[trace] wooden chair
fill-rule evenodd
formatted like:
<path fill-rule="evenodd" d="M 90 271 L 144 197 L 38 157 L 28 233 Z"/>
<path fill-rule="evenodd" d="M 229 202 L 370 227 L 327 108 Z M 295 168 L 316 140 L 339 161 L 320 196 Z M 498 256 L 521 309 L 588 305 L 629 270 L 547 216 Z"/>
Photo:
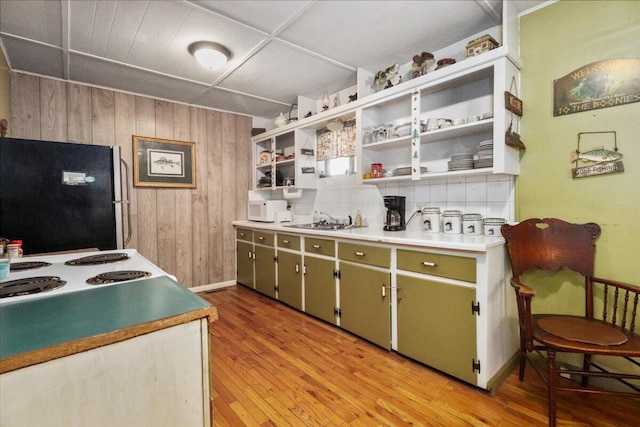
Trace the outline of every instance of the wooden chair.
<path fill-rule="evenodd" d="M 628 380 L 640 380 L 640 375 L 608 371 L 591 359 L 595 355 L 620 356 L 632 363 L 628 372 L 640 372 L 640 363 L 632 358 L 640 356 L 640 335 L 635 331 L 640 291 L 639 287 L 611 280 L 593 277 L 595 250 L 594 240 L 600 235 L 600 228 L 596 223 L 573 224 L 557 219 L 528 219 L 514 226 L 503 225 L 501 230 L 506 241 L 513 274 L 511 284 L 516 293 L 520 335 L 520 356 L 519 379 L 523 380 L 528 353 L 535 352 L 542 354 L 546 351 L 547 377 L 532 363 L 548 387 L 548 406 L 549 426 L 556 426 L 556 399 L 558 390 L 597 394 L 614 394 L 640 398 L 640 385 Z M 585 291 L 585 307 L 584 316 L 575 316 L 556 314 L 532 314 L 531 303 L 536 291 L 521 282 L 520 276 L 532 267 L 555 272 L 564 266 L 584 277 Z M 560 372 L 556 363 L 556 356 L 558 352 L 583 354 L 583 368 L 564 370 L 560 373 L 581 376 L 581 386 L 561 386 L 559 379 Z M 629 391 L 610 391 L 588 386 L 589 377 L 606 377 L 618 379 L 626 385 L 623 389 Z M 602 307 L 594 317 L 594 305 Z"/>

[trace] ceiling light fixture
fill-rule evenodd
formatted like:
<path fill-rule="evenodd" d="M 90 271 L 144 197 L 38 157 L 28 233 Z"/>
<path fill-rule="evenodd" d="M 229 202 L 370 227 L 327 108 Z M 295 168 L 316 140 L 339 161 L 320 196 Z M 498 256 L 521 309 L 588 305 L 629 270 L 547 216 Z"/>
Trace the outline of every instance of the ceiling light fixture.
<path fill-rule="evenodd" d="M 332 131 L 333 132 L 341 130 L 344 128 L 344 124 L 341 119 L 335 118 L 337 119 L 332 119 L 328 121 L 326 126 L 328 130 Z"/>
<path fill-rule="evenodd" d="M 231 53 L 227 48 L 218 43 L 206 41 L 200 41 L 189 44 L 188 49 L 189 53 L 194 56 L 199 63 L 206 68 L 211 69 L 215 69 L 225 64 L 231 57 Z"/>

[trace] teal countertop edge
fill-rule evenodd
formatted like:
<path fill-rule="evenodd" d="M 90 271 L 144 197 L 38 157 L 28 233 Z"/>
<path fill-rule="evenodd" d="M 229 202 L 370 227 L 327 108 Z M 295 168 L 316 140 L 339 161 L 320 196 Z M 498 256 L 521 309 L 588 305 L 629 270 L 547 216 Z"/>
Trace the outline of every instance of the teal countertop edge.
<path fill-rule="evenodd" d="M 59 295 L 0 306 L 0 359 L 44 348 L 115 331 L 129 327 L 186 313 L 211 306 L 209 303 L 168 277 L 158 277 Z"/>

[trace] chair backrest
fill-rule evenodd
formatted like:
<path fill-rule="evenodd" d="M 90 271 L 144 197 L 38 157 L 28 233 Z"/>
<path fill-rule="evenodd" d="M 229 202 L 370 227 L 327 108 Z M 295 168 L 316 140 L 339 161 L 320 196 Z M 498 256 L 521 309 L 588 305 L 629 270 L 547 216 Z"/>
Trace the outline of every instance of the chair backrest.
<path fill-rule="evenodd" d="M 596 223 L 576 224 L 569 223 L 559 219 L 550 218 L 540 219 L 535 218 L 523 221 L 514 226 L 506 224 L 502 226 L 501 231 L 507 243 L 507 248 L 514 276 L 517 277 L 528 269 L 535 266 L 543 270 L 557 270 L 562 267 L 566 267 L 588 278 L 593 276 L 595 252 L 595 240 L 600 234 L 600 228 Z"/>

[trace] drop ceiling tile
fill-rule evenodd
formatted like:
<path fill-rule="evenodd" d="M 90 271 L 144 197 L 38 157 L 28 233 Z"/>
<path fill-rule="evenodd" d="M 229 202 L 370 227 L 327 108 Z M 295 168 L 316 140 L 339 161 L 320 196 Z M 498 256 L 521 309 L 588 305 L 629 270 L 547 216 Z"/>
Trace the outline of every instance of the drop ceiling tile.
<path fill-rule="evenodd" d="M 155 1 L 149 3 L 134 39 L 132 45 L 124 62 L 145 68 L 153 69 L 158 62 L 177 33 L 183 25 L 187 17 L 190 12 L 191 8 L 177 2 Z"/>
<path fill-rule="evenodd" d="M 6 1 L 0 1 L 0 28 L 3 33 L 16 35 L 26 39 L 30 39 L 60 47 L 62 46 L 62 29 L 60 24 L 62 17 L 62 2 L 58 1 Z"/>
<path fill-rule="evenodd" d="M 127 67 L 123 65 L 105 61 L 95 58 L 71 53 L 69 58 L 70 64 L 70 80 L 111 88 L 118 90 L 127 91 L 154 97 L 182 102 L 188 102 L 206 89 L 205 85 L 182 81 L 174 78 L 150 73 L 143 70 Z"/>
<path fill-rule="evenodd" d="M 261 30 L 270 34 L 284 23 L 291 17 L 299 13 L 299 11 L 307 6 L 308 1 L 200 1 L 196 2 L 192 2 L 212 11 L 219 13 Z"/>
<path fill-rule="evenodd" d="M 221 87 L 255 95 L 286 103 L 296 102 L 298 95 L 314 98 L 318 98 L 326 91 L 333 92 L 355 84 L 355 72 L 342 68 L 306 53 L 277 42 L 272 42 L 245 63 L 243 67 L 233 73 L 220 84 Z"/>
<path fill-rule="evenodd" d="M 97 1 L 84 1 L 80 2 L 71 2 L 69 5 L 69 49 L 86 53 L 90 53 L 91 37 L 95 18 L 96 6 Z"/>
<path fill-rule="evenodd" d="M 422 51 L 434 51 L 460 40 L 468 35 L 496 25 L 475 1 L 449 1 L 445 2 L 425 1 L 392 1 L 320 2 L 316 3 L 289 27 L 282 32 L 278 37 L 349 65 L 373 71 L 383 69 L 394 63 L 405 63 L 411 60 L 413 55 Z"/>
<path fill-rule="evenodd" d="M 127 2 L 118 2 L 113 21 L 105 53 L 105 57 L 121 62 L 125 61 L 129 52 L 133 45 L 134 40 L 142 21 L 148 6 L 148 1 L 129 1 Z"/>
<path fill-rule="evenodd" d="M 29 72 L 57 78 L 63 78 L 63 54 L 61 49 L 6 36 L 2 38 L 10 63 L 11 69 Z"/>
<path fill-rule="evenodd" d="M 213 88 L 191 102 L 193 104 L 206 106 L 212 108 L 260 117 L 269 118 L 276 117 L 279 113 L 288 111 L 289 106 L 256 98 L 219 89 Z"/>

